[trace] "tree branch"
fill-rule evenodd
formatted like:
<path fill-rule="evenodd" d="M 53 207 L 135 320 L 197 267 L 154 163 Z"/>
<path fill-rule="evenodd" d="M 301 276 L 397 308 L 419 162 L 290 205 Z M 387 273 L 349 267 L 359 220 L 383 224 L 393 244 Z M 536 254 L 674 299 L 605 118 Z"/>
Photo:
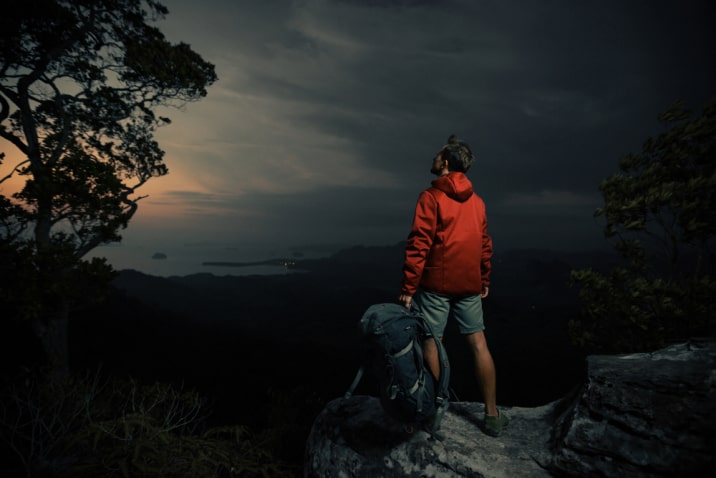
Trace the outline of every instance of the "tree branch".
<path fill-rule="evenodd" d="M 17 172 L 19 172 L 20 168 L 23 164 L 29 163 L 30 161 L 31 160 L 27 159 L 18 164 L 11 172 L 4 177 L 0 179 L 0 184 L 1 184 L 5 181 L 10 178 Z"/>
<path fill-rule="evenodd" d="M 0 100 L 0 123 L 6 120 L 9 116 L 9 112 L 10 108 L 7 100 L 4 96 L 5 94 L 4 87 L 0 86 Z"/>

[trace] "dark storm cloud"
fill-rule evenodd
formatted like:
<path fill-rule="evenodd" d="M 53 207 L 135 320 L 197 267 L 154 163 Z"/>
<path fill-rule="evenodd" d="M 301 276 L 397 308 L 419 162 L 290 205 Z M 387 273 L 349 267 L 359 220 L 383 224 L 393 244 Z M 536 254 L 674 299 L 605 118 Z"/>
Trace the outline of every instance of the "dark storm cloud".
<path fill-rule="evenodd" d="M 235 203 L 240 205 L 227 214 L 221 213 L 225 222 L 224 231 L 233 237 L 247 242 L 266 241 L 271 243 L 306 244 L 339 244 L 346 246 L 358 244 L 391 244 L 405 239 L 410 227 L 411 211 L 418 193 L 413 197 L 400 197 L 385 189 L 378 189 L 365 185 L 352 187 L 331 188 L 300 193 L 284 194 L 258 193 L 235 198 Z M 188 219 L 203 224 L 207 213 L 211 214 L 213 204 L 209 201 L 209 209 L 194 217 L 187 215 Z"/>
<path fill-rule="evenodd" d="M 639 150 L 645 138 L 661 132 L 656 116 L 680 98 L 696 109 L 716 91 L 710 56 L 716 37 L 710 21 L 715 10 L 709 1 L 444 1 L 350 1 L 188 2 L 168 1 L 169 10 L 192 20 L 173 27 L 172 34 L 189 42 L 217 64 L 220 80 L 210 93 L 202 119 L 213 125 L 205 145 L 229 144 L 231 148 L 206 150 L 203 157 L 222 158 L 206 162 L 206 174 L 217 164 L 214 182 L 204 179 L 208 192 L 202 207 L 233 211 L 240 217 L 253 217 L 252 234 L 309 236 L 330 237 L 332 241 L 391 242 L 404 239 L 418 192 L 430 183 L 429 162 L 451 132 L 471 143 L 479 160 L 469 174 L 493 215 L 491 222 L 497 235 L 523 238 L 557 232 L 568 244 L 595 232 L 591 211 L 600 205 L 599 181 L 617 170 L 619 156 Z M 197 23 L 200 30 L 186 30 Z"/>

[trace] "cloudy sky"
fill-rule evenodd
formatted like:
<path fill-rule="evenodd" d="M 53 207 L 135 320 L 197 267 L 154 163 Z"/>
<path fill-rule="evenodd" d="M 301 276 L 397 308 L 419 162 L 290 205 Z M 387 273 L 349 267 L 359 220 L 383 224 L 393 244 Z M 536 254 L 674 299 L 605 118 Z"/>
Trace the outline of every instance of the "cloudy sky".
<path fill-rule="evenodd" d="M 215 65 L 219 78 L 204 100 L 169 114 L 174 122 L 156 135 L 165 151 L 170 174 L 147 185 L 139 212 L 124 234 L 126 243 L 169 241 L 293 246 L 348 245 L 392 245 L 406 238 L 418 193 L 429 185 L 431 159 L 452 132 L 470 143 L 478 159 L 468 175 L 487 204 L 490 229 L 497 251 L 515 247 L 589 248 L 604 245 L 600 226 L 591 215 L 601 204 L 598 182 L 617 170 L 619 156 L 640 150 L 644 140 L 663 131 L 656 116 L 678 99 L 697 110 L 716 92 L 713 53 L 716 38 L 713 2 L 685 0 L 444 0 L 164 0 L 171 13 L 158 25 L 172 42 L 184 41 Z"/>

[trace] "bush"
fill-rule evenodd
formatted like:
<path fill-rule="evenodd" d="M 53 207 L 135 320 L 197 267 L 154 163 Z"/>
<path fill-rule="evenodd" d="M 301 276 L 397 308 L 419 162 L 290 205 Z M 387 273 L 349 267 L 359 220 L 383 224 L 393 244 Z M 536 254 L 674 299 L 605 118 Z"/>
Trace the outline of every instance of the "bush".
<path fill-rule="evenodd" d="M 716 253 L 716 116 L 716 97 L 705 104 L 701 115 L 695 115 L 678 102 L 659 117 L 667 129 L 661 135 L 645 140 L 641 153 L 625 155 L 619 162 L 620 171 L 601 182 L 600 188 L 604 198 L 604 207 L 597 209 L 594 215 L 605 219 L 604 232 L 625 263 L 606 274 L 589 269 L 572 271 L 572 285 L 580 288 L 579 297 L 583 307 L 582 318 L 570 322 L 570 335 L 575 343 L 590 352 L 621 353 L 652 350 L 673 341 L 682 341 L 694 336 L 716 336 Z"/>
<path fill-rule="evenodd" d="M 100 380 L 100 375 L 62 380 L 50 379 L 48 374 L 28 372 L 4 384 L 0 398 L 0 440 L 6 446 L 1 461 L 12 464 L 4 473 L 28 476 L 73 477 L 99 476 L 186 477 L 283 477 L 292 475 L 290 467 L 276 462 L 266 440 L 259 439 L 243 426 L 206 427 L 208 412 L 203 398 L 193 391 L 178 390 L 167 384 L 142 385 L 133 380 Z"/>
<path fill-rule="evenodd" d="M 670 343 L 685 341 L 693 337 L 716 336 L 716 304 L 713 299 L 716 295 L 716 280 L 708 276 L 694 276 L 682 281 L 668 280 L 661 278 L 649 278 L 626 267 L 617 267 L 607 276 L 591 269 L 572 271 L 572 283 L 580 285 L 579 298 L 583 306 L 582 319 L 569 321 L 569 334 L 574 344 L 591 353 L 628 353 L 649 351 L 661 348 Z"/>

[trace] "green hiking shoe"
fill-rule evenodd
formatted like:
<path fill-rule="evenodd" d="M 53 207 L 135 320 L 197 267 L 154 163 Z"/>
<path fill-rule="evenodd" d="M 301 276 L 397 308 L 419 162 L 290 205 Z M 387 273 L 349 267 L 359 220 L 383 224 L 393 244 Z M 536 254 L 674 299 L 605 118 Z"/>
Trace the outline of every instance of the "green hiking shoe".
<path fill-rule="evenodd" d="M 485 418 L 484 423 L 485 433 L 493 437 L 497 437 L 505 429 L 506 429 L 509 422 L 509 418 L 504 414 L 498 411 L 498 416 L 492 416 L 485 414 Z"/>

